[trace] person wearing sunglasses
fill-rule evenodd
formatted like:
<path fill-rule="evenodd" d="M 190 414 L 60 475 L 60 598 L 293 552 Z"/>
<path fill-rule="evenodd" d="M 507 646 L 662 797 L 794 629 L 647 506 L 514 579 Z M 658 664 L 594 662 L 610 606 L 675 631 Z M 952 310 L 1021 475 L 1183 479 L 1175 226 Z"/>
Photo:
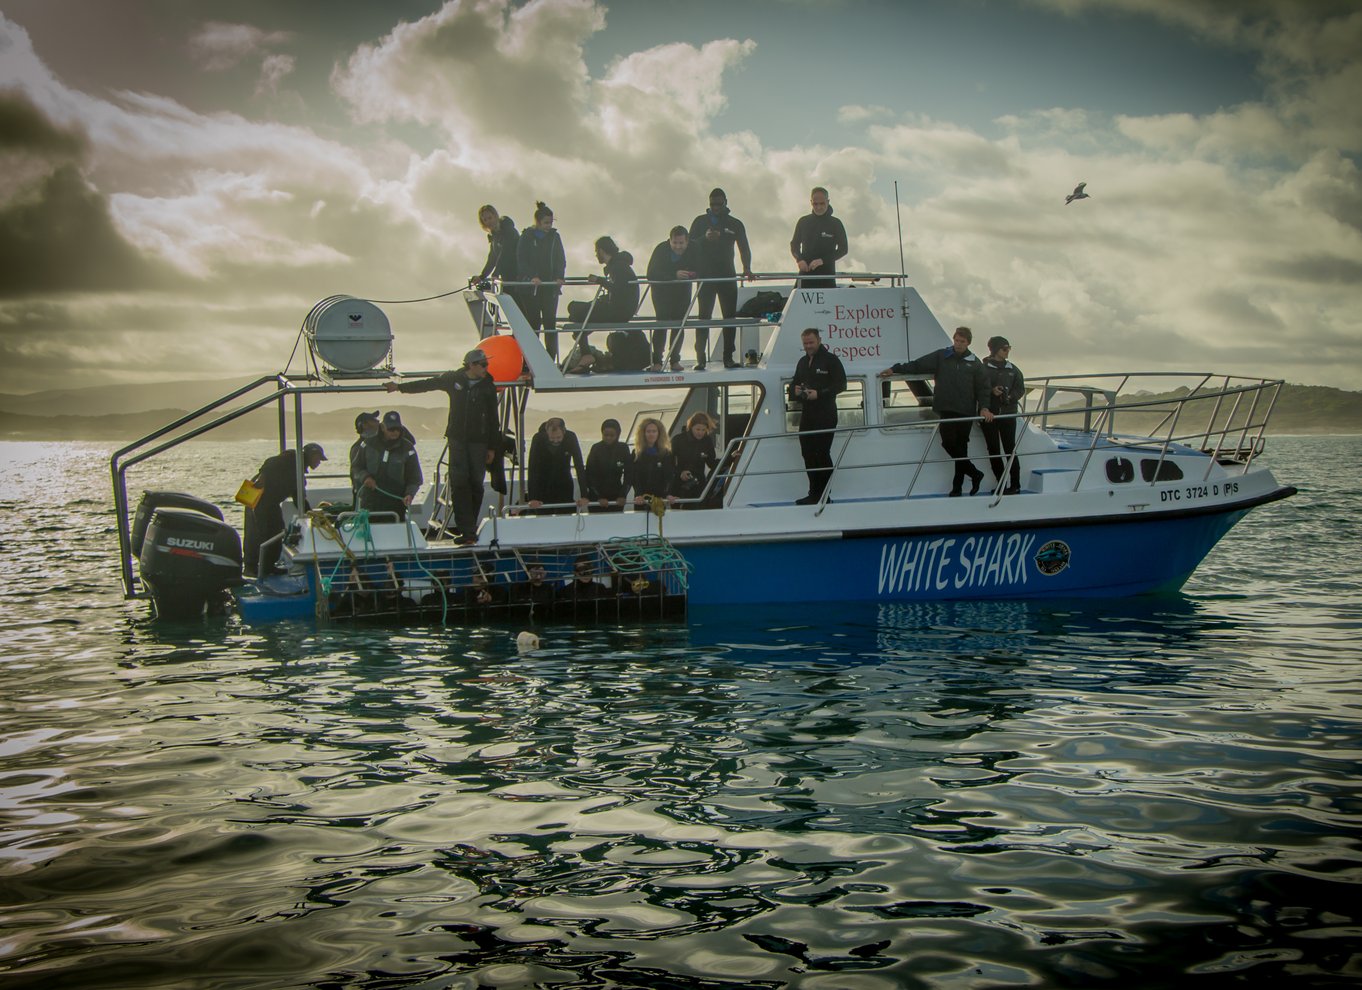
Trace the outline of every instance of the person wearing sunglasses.
<path fill-rule="evenodd" d="M 456 537 L 461 546 L 477 543 L 477 526 L 484 498 L 486 470 L 500 448 L 501 437 L 498 425 L 496 388 L 488 371 L 488 358 L 481 349 L 473 349 L 465 355 L 462 368 L 430 378 L 407 382 L 386 382 L 385 388 L 388 392 L 417 393 L 444 390 L 449 396 L 449 412 L 445 434 L 449 445 L 450 502 L 453 512 Z"/>

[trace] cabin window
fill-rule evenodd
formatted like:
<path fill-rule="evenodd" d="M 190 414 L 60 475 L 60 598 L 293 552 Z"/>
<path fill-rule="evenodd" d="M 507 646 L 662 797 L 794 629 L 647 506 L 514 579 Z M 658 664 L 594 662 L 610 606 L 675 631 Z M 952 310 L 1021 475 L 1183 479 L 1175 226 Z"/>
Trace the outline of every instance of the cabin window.
<path fill-rule="evenodd" d="M 1118 484 L 1132 482 L 1134 475 L 1134 466 L 1129 459 L 1122 457 L 1112 457 L 1106 461 L 1106 474 L 1109 481 Z"/>
<path fill-rule="evenodd" d="M 892 379 L 878 382 L 881 392 L 884 424 L 891 425 L 902 423 L 917 422 L 921 419 L 921 408 L 930 408 L 932 400 L 931 383 L 925 380 L 910 380 Z"/>
<path fill-rule="evenodd" d="M 1182 480 L 1183 474 L 1178 465 L 1168 460 L 1160 461 L 1156 459 L 1142 459 L 1140 463 L 1142 477 L 1145 482 Z"/>

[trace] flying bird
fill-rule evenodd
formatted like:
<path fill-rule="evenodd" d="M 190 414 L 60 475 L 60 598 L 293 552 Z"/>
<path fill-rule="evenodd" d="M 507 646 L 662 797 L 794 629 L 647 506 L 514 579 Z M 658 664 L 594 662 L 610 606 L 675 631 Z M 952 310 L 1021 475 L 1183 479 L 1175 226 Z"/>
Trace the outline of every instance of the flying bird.
<path fill-rule="evenodd" d="M 1081 182 L 1075 187 L 1074 191 L 1065 198 L 1065 206 L 1076 200 L 1078 200 L 1090 197 L 1085 191 L 1086 182 Z"/>

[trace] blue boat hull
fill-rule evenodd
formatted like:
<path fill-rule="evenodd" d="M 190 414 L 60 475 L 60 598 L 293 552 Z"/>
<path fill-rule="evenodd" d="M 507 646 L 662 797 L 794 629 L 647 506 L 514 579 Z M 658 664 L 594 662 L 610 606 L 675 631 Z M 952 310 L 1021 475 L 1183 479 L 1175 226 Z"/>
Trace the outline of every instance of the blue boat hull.
<path fill-rule="evenodd" d="M 1177 592 L 1208 552 L 1248 510 L 1229 512 L 1084 524 L 1049 524 L 1036 527 L 872 535 L 848 534 L 841 539 L 787 543 L 738 543 L 680 548 L 692 567 L 688 600 L 693 605 L 796 602 L 1113 597 Z"/>

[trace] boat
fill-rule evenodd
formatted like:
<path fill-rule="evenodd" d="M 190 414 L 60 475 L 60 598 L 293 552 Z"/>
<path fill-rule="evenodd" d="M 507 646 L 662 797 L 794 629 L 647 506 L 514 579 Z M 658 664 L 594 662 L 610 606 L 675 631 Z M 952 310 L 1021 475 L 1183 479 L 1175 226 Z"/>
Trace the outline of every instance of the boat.
<path fill-rule="evenodd" d="M 147 492 L 131 521 L 126 472 L 133 466 L 261 408 L 277 406 L 279 450 L 303 447 L 303 405 L 320 395 L 342 395 L 365 409 L 386 381 L 423 377 L 447 370 L 401 371 L 393 365 L 391 324 L 375 303 L 342 295 L 321 301 L 304 320 L 307 366 L 262 377 L 115 452 L 110 462 L 125 594 L 154 601 L 158 615 L 194 614 L 223 598 L 248 624 L 290 619 L 480 622 L 503 616 L 637 621 L 681 616 L 709 606 L 976 599 L 1109 598 L 1177 592 L 1220 539 L 1251 509 L 1295 494 L 1260 461 L 1267 427 L 1282 381 L 1193 372 L 1118 372 L 1029 378 L 1017 423 L 1018 494 L 988 483 L 974 496 L 948 497 L 954 465 L 939 443 L 942 422 L 930 408 L 931 382 L 922 376 L 879 377 L 890 366 L 951 345 L 950 338 L 909 280 L 901 274 L 840 274 L 832 287 L 801 287 L 795 274 L 771 272 L 739 280 L 739 317 L 681 321 L 683 335 L 735 325 L 743 361 L 736 369 L 712 358 L 700 369 L 573 373 L 580 347 L 556 361 L 517 305 L 515 283 L 484 283 L 461 290 L 481 347 L 503 359 L 497 378 L 502 428 L 515 439 L 506 494 L 486 491 L 475 545 L 462 546 L 449 534 L 445 457 L 407 518 L 350 511 L 349 479 L 309 479 L 304 504 L 302 468 L 285 509 L 279 568 L 256 578 L 242 577 L 239 536 L 213 502 L 185 493 Z M 642 396 L 674 435 L 699 410 L 716 422 L 718 467 L 697 496 L 615 512 L 584 512 L 567 502 L 556 515 L 524 512 L 526 441 L 540 417 L 535 403 L 569 396 L 603 402 Z M 830 482 L 815 504 L 798 504 L 808 489 L 799 443 L 799 405 L 787 395 L 805 329 L 813 327 L 845 366 L 848 387 L 839 397 Z M 612 333 L 643 334 L 676 326 L 638 316 L 626 323 L 588 326 L 597 342 Z M 987 470 L 989 461 L 980 432 L 973 429 L 968 455 Z M 561 338 L 583 328 L 559 325 Z"/>

